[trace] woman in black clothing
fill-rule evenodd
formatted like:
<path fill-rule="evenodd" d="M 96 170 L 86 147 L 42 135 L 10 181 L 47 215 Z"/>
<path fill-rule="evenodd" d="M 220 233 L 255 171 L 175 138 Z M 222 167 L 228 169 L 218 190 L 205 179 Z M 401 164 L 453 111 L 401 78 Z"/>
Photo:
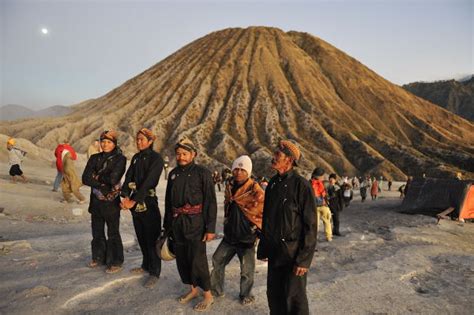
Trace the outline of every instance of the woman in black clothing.
<path fill-rule="evenodd" d="M 119 230 L 120 216 L 120 180 L 125 171 L 126 165 L 126 159 L 117 145 L 117 133 L 114 131 L 104 131 L 100 137 L 100 142 L 103 152 L 91 156 L 82 175 L 82 180 L 84 184 L 91 187 L 89 211 L 91 215 L 92 234 L 93 238 L 91 243 L 92 251 L 92 259 L 88 266 L 93 268 L 103 264 L 107 265 L 106 273 L 115 273 L 121 271 L 124 258 L 122 241 Z M 107 223 L 107 239 L 104 229 Z"/>

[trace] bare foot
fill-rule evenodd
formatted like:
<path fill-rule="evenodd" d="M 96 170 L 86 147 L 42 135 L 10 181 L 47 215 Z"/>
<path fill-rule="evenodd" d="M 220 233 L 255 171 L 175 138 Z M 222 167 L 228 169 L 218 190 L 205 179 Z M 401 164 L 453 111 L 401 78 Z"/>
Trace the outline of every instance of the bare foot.
<path fill-rule="evenodd" d="M 192 290 L 190 291 L 184 295 L 183 295 L 178 298 L 178 302 L 182 304 L 186 304 L 190 302 L 192 300 L 198 297 L 199 295 L 199 293 L 196 289 L 195 291 Z"/>
<path fill-rule="evenodd" d="M 202 301 L 195 305 L 195 306 L 193 309 L 198 312 L 204 312 L 210 309 L 211 305 L 214 303 L 214 299 L 211 295 L 210 297 L 205 297 Z"/>

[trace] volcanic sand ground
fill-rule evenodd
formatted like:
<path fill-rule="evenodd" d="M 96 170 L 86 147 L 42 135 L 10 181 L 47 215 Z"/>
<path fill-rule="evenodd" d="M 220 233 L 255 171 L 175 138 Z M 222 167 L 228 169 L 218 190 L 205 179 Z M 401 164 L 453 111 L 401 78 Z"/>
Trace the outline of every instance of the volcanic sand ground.
<path fill-rule="evenodd" d="M 142 286 L 146 278 L 130 274 L 128 270 L 141 264 L 141 255 L 135 237 L 130 213 L 122 212 L 121 229 L 125 251 L 124 271 L 113 275 L 104 274 L 104 269 L 91 270 L 85 266 L 90 258 L 90 219 L 86 205 L 60 205 L 61 194 L 50 191 L 56 170 L 44 163 L 26 161 L 24 169 L 31 182 L 26 184 L 10 184 L 6 175 L 0 177 L 0 227 L 0 314 L 132 314 L 192 314 L 192 304 L 183 306 L 174 300 L 186 289 L 181 283 L 174 262 L 164 262 L 159 284 L 149 291 Z M 442 221 L 439 226 L 432 217 L 397 214 L 401 201 L 395 186 L 392 192 L 384 190 L 379 200 L 362 203 L 357 193 L 351 205 L 341 215 L 343 237 L 335 237 L 332 243 L 326 242 L 321 228 L 319 234 L 319 241 L 308 279 L 307 289 L 310 309 L 313 314 L 403 314 L 407 313 L 440 314 L 470 314 L 474 308 L 474 224 L 462 224 L 452 221 Z M 241 306 L 238 301 L 239 283 L 239 262 L 235 257 L 226 269 L 226 296 L 217 300 L 209 314 L 264 314 L 269 312 L 266 300 L 266 266 L 261 261 L 257 263 L 253 293 L 257 301 L 251 306 Z M 218 193 L 218 233 L 222 234 L 223 194 Z M 210 265 L 212 255 L 220 240 L 208 243 L 208 257 Z M 158 188 L 161 210 L 163 206 L 165 182 L 163 179 Z M 0 163 L 1 174 L 7 174 L 8 166 Z M 74 216 L 71 209 L 82 209 L 83 215 Z M 82 192 L 88 197 L 89 189 L 83 186 Z"/>

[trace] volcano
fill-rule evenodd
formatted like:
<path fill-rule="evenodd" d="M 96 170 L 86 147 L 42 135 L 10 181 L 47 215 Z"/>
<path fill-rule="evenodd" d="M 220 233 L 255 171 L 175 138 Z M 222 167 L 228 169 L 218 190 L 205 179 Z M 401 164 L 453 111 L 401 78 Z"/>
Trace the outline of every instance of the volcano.
<path fill-rule="evenodd" d="M 151 128 L 158 136 L 154 149 L 170 156 L 179 137 L 188 136 L 199 148 L 198 161 L 212 168 L 230 166 L 233 159 L 242 154 L 248 154 L 253 159 L 255 174 L 269 174 L 269 159 L 278 140 L 282 138 L 293 139 L 302 150 L 301 172 L 306 173 L 319 166 L 342 175 L 370 174 L 400 179 L 408 175 L 446 176 L 462 170 L 469 178 L 474 176 L 474 124 L 410 93 L 383 78 L 350 56 L 311 34 L 266 27 L 244 28 L 231 28 L 211 33 L 188 44 L 157 64 L 101 97 L 74 106 L 74 111 L 70 115 L 58 118 L 17 121 L 0 124 L 0 133 L 25 138 L 40 146 L 52 149 L 66 136 L 79 151 L 85 152 L 89 144 L 105 129 L 113 128 L 119 131 L 119 143 L 126 152 L 134 152 L 134 138 L 136 131 L 143 127 Z"/>

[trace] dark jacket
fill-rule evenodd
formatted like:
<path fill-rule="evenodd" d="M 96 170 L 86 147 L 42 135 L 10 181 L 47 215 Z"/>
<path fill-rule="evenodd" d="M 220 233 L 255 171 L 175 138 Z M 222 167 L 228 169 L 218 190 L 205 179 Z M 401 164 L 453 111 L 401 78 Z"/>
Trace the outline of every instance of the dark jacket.
<path fill-rule="evenodd" d="M 123 197 L 130 197 L 130 199 L 136 201 L 137 204 L 145 202 L 147 203 L 157 204 L 157 196 L 149 196 L 149 191 L 155 189 L 158 184 L 163 169 L 164 163 L 160 154 L 155 151 L 151 148 L 149 148 L 135 154 L 127 171 L 121 193 Z M 132 192 L 129 186 L 130 181 L 136 183 L 136 192 Z M 135 207 L 131 209 L 134 215 L 136 204 Z"/>
<path fill-rule="evenodd" d="M 82 175 L 82 180 L 83 184 L 92 187 L 91 191 L 89 209 L 91 213 L 96 209 L 104 209 L 108 208 L 117 210 L 120 209 L 120 196 L 117 194 L 116 198 L 111 201 L 99 200 L 92 190 L 97 188 L 104 196 L 112 192 L 115 185 L 119 184 L 122 177 L 125 171 L 126 165 L 126 159 L 119 148 L 117 146 L 113 151 L 108 153 L 102 152 L 91 156 L 88 161 Z"/>
<path fill-rule="evenodd" d="M 265 198 L 263 214 L 263 221 L 262 232 L 263 236 L 259 245 L 258 254 L 258 259 L 268 258 L 271 265 L 275 266 L 279 266 L 292 264 L 300 267 L 309 268 L 315 251 L 317 230 L 315 224 L 315 210 L 316 206 L 312 188 L 307 180 L 302 177 L 292 170 L 281 176 L 278 174 L 271 179 L 265 193 Z"/>
<path fill-rule="evenodd" d="M 332 213 L 333 212 L 339 212 L 343 210 L 344 203 L 343 190 L 339 185 L 335 184 L 336 185 L 329 185 L 327 189 L 329 203 L 329 207 Z"/>
<path fill-rule="evenodd" d="M 256 240 L 256 225 L 249 221 L 235 201 L 229 200 L 225 205 L 224 234 L 224 239 L 228 244 L 244 247 L 252 247 Z M 231 180 L 226 188 L 230 190 L 231 195 L 234 196 L 238 190 L 243 184 L 240 185 L 236 184 Z"/>
<path fill-rule="evenodd" d="M 165 211 L 164 228 L 168 233 L 177 231 L 187 239 L 193 240 L 202 239 L 204 233 L 215 233 L 216 220 L 217 214 L 217 207 L 215 190 L 211 172 L 205 168 L 193 162 L 183 167 L 177 166 L 171 171 L 168 178 L 165 202 Z M 202 204 L 202 213 L 199 215 L 180 215 L 173 218 L 173 208 L 181 208 L 187 204 L 194 206 Z"/>

